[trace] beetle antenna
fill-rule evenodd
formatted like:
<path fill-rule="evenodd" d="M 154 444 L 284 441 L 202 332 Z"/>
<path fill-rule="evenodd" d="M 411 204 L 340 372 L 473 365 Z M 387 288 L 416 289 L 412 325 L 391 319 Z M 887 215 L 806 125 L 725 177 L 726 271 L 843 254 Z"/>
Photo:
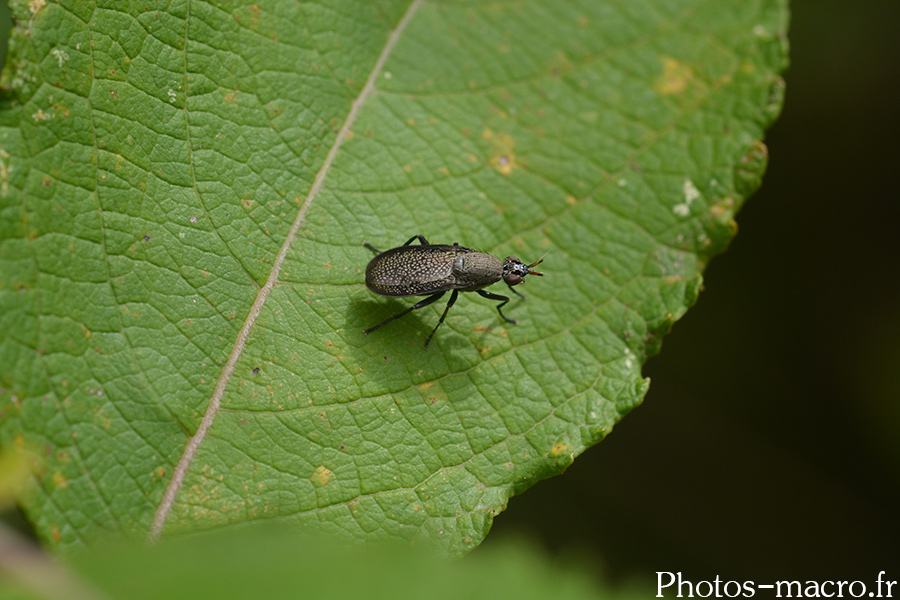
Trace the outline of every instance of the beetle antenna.
<path fill-rule="evenodd" d="M 527 274 L 534 275 L 543 276 L 543 273 L 536 271 L 532 271 L 531 269 L 536 266 L 540 264 L 550 251 L 548 251 L 535 262 L 530 264 L 526 266 Z"/>

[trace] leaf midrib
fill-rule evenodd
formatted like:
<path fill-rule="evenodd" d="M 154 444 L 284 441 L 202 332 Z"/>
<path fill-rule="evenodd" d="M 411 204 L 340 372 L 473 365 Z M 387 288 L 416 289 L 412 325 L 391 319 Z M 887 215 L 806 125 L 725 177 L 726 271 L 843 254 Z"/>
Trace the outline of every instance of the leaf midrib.
<path fill-rule="evenodd" d="M 365 102 L 374 92 L 376 79 L 381 72 L 388 58 L 417 10 L 425 0 L 414 0 L 388 39 L 361 91 L 352 104 L 346 118 L 317 174 L 304 202 L 300 208 L 278 253 L 266 282 L 260 289 L 237 336 L 235 343 L 218 379 L 206 411 L 197 430 L 188 442 L 177 464 L 152 521 L 147 538 L 148 543 L 156 542 L 160 537 L 188 470 L 201 445 L 220 410 L 222 398 L 252 329 L 278 279 L 288 252 L 309 210 L 319 193 L 341 146 L 346 139 Z M 186 37 L 184 49 L 186 54 L 188 41 Z"/>

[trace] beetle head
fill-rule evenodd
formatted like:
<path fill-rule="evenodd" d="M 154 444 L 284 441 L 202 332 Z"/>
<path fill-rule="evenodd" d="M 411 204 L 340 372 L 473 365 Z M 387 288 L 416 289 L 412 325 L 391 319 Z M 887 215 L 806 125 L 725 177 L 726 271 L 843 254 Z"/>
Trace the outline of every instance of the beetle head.
<path fill-rule="evenodd" d="M 504 281 L 510 286 L 518 285 L 523 282 L 526 275 L 535 275 L 542 276 L 542 273 L 531 269 L 541 263 L 543 258 L 529 265 L 524 264 L 517 258 L 509 256 L 504 260 L 502 270 L 503 268 L 502 276 Z"/>

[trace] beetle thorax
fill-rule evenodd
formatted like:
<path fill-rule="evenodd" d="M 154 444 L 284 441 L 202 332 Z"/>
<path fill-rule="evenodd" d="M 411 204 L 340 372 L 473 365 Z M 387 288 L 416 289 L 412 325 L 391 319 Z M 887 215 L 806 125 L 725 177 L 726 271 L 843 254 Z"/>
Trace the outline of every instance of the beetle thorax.
<path fill-rule="evenodd" d="M 453 261 L 453 275 L 457 282 L 458 288 L 473 291 L 500 281 L 502 277 L 502 264 L 500 260 L 489 254 L 478 252 L 467 252 L 456 257 Z"/>

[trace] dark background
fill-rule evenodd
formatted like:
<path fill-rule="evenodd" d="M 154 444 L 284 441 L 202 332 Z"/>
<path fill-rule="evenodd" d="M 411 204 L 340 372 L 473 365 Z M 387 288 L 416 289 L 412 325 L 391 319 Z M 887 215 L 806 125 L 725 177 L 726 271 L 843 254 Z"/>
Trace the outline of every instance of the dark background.
<path fill-rule="evenodd" d="M 862 580 L 869 586 L 881 569 L 894 581 L 900 577 L 900 225 L 900 1 L 796 0 L 792 3 L 791 58 L 784 111 L 765 139 L 771 160 L 762 187 L 738 214 L 739 233 L 728 251 L 710 264 L 699 301 L 664 340 L 662 352 L 644 367 L 652 382 L 644 404 L 625 418 L 605 441 L 579 457 L 563 476 L 544 481 L 510 501 L 507 511 L 498 517 L 483 549 L 503 538 L 522 535 L 562 554 L 587 554 L 613 578 L 655 578 L 655 571 L 679 571 L 692 580 L 716 577 L 771 583 L 778 579 Z"/>
<path fill-rule="evenodd" d="M 728 252 L 713 261 L 705 275 L 706 287 L 697 305 L 676 326 L 644 371 L 653 381 L 645 403 L 626 418 L 604 442 L 582 455 L 564 475 L 541 483 L 511 502 L 486 542 L 468 560 L 502 540 L 522 536 L 561 555 L 602 566 L 612 579 L 653 578 L 656 571 L 679 571 L 694 581 L 716 577 L 767 583 L 780 579 L 872 580 L 883 569 L 889 579 L 900 579 L 900 220 L 900 3 L 896 0 L 795 0 L 792 4 L 791 59 L 784 112 L 767 137 L 771 163 L 762 187 L 738 215 L 740 232 Z M 0 7 L 0 28 L 5 36 L 4 7 Z"/>

